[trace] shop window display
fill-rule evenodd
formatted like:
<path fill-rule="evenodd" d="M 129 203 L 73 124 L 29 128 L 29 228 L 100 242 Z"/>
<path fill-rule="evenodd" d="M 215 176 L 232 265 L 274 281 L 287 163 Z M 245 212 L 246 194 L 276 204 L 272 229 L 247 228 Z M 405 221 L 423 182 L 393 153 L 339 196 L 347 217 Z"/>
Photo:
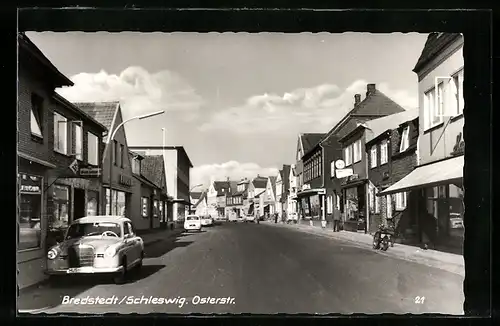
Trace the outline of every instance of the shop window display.
<path fill-rule="evenodd" d="M 43 197 L 42 195 L 43 179 L 38 176 L 23 174 L 19 174 L 19 181 L 20 188 L 19 197 L 18 231 L 18 250 L 41 248 L 41 227 L 42 205 Z"/>
<path fill-rule="evenodd" d="M 86 215 L 89 216 L 97 216 L 98 214 L 98 194 L 97 192 L 89 191 L 87 197 L 88 195 L 87 202 L 87 208 Z"/>

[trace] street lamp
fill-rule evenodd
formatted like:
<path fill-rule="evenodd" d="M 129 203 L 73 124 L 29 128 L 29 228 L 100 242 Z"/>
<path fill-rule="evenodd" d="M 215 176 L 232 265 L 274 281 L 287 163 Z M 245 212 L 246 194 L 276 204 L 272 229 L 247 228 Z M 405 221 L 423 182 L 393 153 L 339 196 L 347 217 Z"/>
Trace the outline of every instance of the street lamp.
<path fill-rule="evenodd" d="M 109 162 L 109 206 L 110 210 L 109 211 L 109 215 L 111 215 L 112 209 L 112 166 L 113 162 L 110 151 L 111 151 L 111 142 L 114 138 L 118 130 L 125 124 L 130 121 L 135 120 L 141 120 L 154 116 L 163 114 L 166 111 L 162 110 L 155 112 L 146 114 L 133 117 L 126 120 L 119 124 L 114 130 L 108 138 L 106 142 L 106 146 L 108 150 Z"/>

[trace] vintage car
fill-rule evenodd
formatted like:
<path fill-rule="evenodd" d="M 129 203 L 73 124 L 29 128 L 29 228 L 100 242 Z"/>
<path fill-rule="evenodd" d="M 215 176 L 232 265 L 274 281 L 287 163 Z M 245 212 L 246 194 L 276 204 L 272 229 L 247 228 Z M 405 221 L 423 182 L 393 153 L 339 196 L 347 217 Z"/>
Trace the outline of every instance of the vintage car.
<path fill-rule="evenodd" d="M 188 215 L 184 223 L 184 230 L 187 232 L 192 231 L 196 231 L 201 232 L 202 228 L 201 220 L 199 216 L 197 215 Z"/>
<path fill-rule="evenodd" d="M 212 226 L 214 222 L 213 218 L 209 215 L 204 217 L 201 220 L 201 225 L 204 226 Z"/>
<path fill-rule="evenodd" d="M 134 234 L 131 221 L 127 218 L 119 216 L 90 216 L 78 219 L 69 226 L 65 234 L 64 240 L 51 248 L 47 255 L 47 274 L 53 276 L 58 275 L 108 273 L 112 274 L 115 282 L 119 284 L 126 282 L 127 272 L 134 268 L 138 270 L 142 267 L 144 255 L 144 244 L 142 239 Z"/>

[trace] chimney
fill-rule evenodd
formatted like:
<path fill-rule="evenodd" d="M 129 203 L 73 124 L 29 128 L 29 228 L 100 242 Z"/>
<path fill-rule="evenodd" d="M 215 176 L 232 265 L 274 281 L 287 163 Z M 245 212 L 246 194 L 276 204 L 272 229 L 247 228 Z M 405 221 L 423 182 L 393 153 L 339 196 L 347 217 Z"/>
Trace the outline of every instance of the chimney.
<path fill-rule="evenodd" d="M 228 178 L 227 176 L 226 178 L 229 183 L 230 180 L 229 176 Z"/>
<path fill-rule="evenodd" d="M 360 104 L 359 103 L 361 102 L 361 95 L 359 94 L 355 94 L 354 99 L 355 97 L 355 101 L 354 105 L 356 106 Z"/>
<path fill-rule="evenodd" d="M 370 95 L 374 94 L 376 90 L 376 84 L 367 84 L 367 89 L 366 96 L 368 97 Z"/>

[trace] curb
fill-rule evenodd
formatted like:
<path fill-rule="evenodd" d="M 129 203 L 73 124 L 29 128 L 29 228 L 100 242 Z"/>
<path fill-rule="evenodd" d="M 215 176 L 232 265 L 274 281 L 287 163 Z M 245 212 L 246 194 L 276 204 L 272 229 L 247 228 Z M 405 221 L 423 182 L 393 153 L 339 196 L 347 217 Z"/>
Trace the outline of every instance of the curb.
<path fill-rule="evenodd" d="M 378 250 L 375 251 L 370 244 L 343 237 L 337 237 L 333 234 L 328 234 L 320 232 L 314 232 L 310 226 L 282 225 L 273 223 L 269 223 L 269 224 L 297 230 L 307 233 L 325 237 L 354 244 L 358 247 L 364 249 L 370 249 L 376 253 L 385 256 L 418 263 L 423 265 L 448 271 L 449 272 L 463 276 L 465 275 L 464 266 L 462 265 L 444 261 L 430 257 L 428 257 L 417 255 L 416 258 L 414 253 L 410 254 L 396 252 L 385 252 Z M 449 268 L 443 268 L 443 266 L 449 266 Z"/>

